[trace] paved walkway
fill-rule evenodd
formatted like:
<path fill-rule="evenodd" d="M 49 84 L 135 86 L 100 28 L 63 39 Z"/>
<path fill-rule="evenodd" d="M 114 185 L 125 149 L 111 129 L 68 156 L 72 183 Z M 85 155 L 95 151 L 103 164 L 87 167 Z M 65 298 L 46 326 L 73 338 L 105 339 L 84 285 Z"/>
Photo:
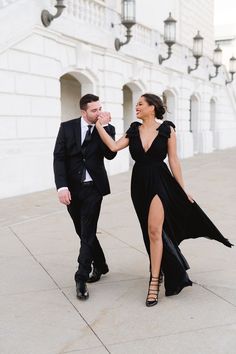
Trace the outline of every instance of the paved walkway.
<path fill-rule="evenodd" d="M 193 287 L 186 288 L 178 296 L 166 298 L 162 287 L 158 306 L 151 309 L 144 306 L 148 281 L 148 260 L 145 252 L 139 227 L 129 196 L 130 172 L 111 177 L 112 194 L 104 199 L 99 226 L 99 236 L 107 256 L 110 272 L 97 283 L 89 285 L 90 299 L 84 303 L 76 299 L 73 277 L 75 269 L 79 243 L 70 219 L 64 207 L 58 203 L 55 191 L 51 190 L 19 197 L 0 200 L 0 262 L 0 354 L 107 354 L 236 354 L 236 248 L 230 249 L 214 241 L 203 239 L 183 241 L 181 248 L 191 267 L 189 274 L 194 282 Z M 182 161 L 185 181 L 195 198 L 215 223 L 230 240 L 236 244 L 236 220 L 235 216 L 236 188 L 236 148 L 207 155 L 201 155 Z"/>

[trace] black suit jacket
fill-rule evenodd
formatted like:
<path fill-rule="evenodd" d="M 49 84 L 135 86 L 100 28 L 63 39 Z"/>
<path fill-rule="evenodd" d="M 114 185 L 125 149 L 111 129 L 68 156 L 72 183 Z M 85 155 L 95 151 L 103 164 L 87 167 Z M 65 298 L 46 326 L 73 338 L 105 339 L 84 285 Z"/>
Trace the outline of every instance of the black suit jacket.
<path fill-rule="evenodd" d="M 95 126 L 92 133 L 92 138 L 85 150 L 81 148 L 81 118 L 77 118 L 66 122 L 61 123 L 54 150 L 54 169 L 55 181 L 57 189 L 61 187 L 68 187 L 71 192 L 77 191 L 80 185 L 81 175 L 84 165 L 92 178 L 100 193 L 103 195 L 110 194 L 110 188 L 108 179 L 104 164 L 104 157 L 110 160 L 116 156 L 116 153 L 112 152 L 102 141 Z M 115 128 L 110 124 L 104 128 L 113 139 L 115 138 Z"/>

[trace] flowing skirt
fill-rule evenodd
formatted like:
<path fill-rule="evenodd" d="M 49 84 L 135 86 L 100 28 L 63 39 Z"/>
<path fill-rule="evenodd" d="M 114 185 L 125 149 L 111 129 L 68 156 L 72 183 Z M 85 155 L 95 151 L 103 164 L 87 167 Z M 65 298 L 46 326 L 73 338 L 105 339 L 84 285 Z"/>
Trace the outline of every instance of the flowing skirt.
<path fill-rule="evenodd" d="M 148 215 L 151 202 L 155 195 L 158 195 L 162 203 L 164 211 L 164 219 L 162 236 L 163 240 L 163 253 L 161 265 L 161 269 L 164 274 L 164 283 L 166 296 L 174 295 L 180 292 L 184 287 L 193 285 L 186 271 L 190 267 L 180 250 L 179 245 L 183 240 L 191 238 L 205 237 L 222 243 L 228 247 L 233 246 L 220 232 L 196 202 L 191 203 L 184 191 L 172 175 L 164 162 L 159 162 L 152 164 L 143 165 L 136 162 L 133 168 L 131 183 L 131 196 L 141 227 L 145 246 L 148 254 L 150 257 L 150 245 L 148 231 Z"/>

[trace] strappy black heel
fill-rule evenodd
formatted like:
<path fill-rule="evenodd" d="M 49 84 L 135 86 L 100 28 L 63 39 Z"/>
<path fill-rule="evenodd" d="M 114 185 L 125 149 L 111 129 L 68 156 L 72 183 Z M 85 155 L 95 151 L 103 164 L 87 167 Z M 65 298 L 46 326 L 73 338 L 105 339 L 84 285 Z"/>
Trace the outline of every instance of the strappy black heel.
<path fill-rule="evenodd" d="M 150 278 L 148 292 L 146 300 L 146 305 L 147 307 L 151 307 L 157 304 L 158 303 L 158 299 L 160 286 L 163 280 L 163 276 L 162 273 L 157 277 L 151 276 Z"/>

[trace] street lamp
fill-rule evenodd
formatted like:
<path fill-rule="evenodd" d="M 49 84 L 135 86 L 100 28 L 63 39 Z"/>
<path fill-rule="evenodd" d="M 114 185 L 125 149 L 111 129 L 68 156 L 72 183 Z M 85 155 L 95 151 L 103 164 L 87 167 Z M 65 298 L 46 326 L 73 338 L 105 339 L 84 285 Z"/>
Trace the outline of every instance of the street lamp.
<path fill-rule="evenodd" d="M 232 82 L 233 81 L 233 77 L 236 71 L 236 59 L 233 55 L 230 59 L 229 67 L 229 71 L 231 75 L 231 80 L 227 81 L 226 79 L 225 83 L 226 85 Z"/>
<path fill-rule="evenodd" d="M 211 80 L 211 79 L 216 77 L 218 75 L 219 69 L 219 68 L 222 64 L 222 50 L 219 46 L 219 43 L 217 47 L 214 51 L 213 60 L 213 65 L 214 65 L 216 69 L 215 71 L 215 75 L 213 75 L 209 74 L 209 80 Z"/>
<path fill-rule="evenodd" d="M 159 55 L 159 64 L 161 65 L 163 61 L 164 61 L 170 58 L 172 53 L 171 46 L 176 43 L 176 23 L 177 21 L 171 16 L 171 12 L 170 11 L 169 16 L 164 22 L 164 41 L 165 43 L 168 47 L 168 53 L 167 57 L 162 57 L 162 55 Z"/>
<path fill-rule="evenodd" d="M 194 69 L 189 66 L 188 67 L 188 72 L 190 75 L 191 71 L 193 71 L 197 69 L 199 65 L 199 60 L 201 56 L 202 58 L 203 50 L 203 39 L 205 39 L 201 36 L 199 30 L 197 34 L 194 38 L 193 36 L 193 55 L 195 58 L 196 60 Z"/>
<path fill-rule="evenodd" d="M 41 20 L 44 26 L 47 27 L 49 26 L 54 19 L 59 17 L 62 13 L 64 9 L 66 6 L 64 4 L 64 0 L 57 0 L 57 4 L 54 6 L 57 8 L 57 12 L 54 16 L 47 10 L 43 10 L 41 13 Z"/>
<path fill-rule="evenodd" d="M 122 19 L 121 23 L 126 27 L 126 40 L 125 42 L 121 42 L 119 38 L 116 38 L 115 41 L 115 48 L 117 51 L 121 48 L 120 47 L 129 43 L 131 38 L 132 38 L 131 31 L 131 27 L 136 24 L 135 11 L 135 0 L 123 0 L 122 3 Z"/>

